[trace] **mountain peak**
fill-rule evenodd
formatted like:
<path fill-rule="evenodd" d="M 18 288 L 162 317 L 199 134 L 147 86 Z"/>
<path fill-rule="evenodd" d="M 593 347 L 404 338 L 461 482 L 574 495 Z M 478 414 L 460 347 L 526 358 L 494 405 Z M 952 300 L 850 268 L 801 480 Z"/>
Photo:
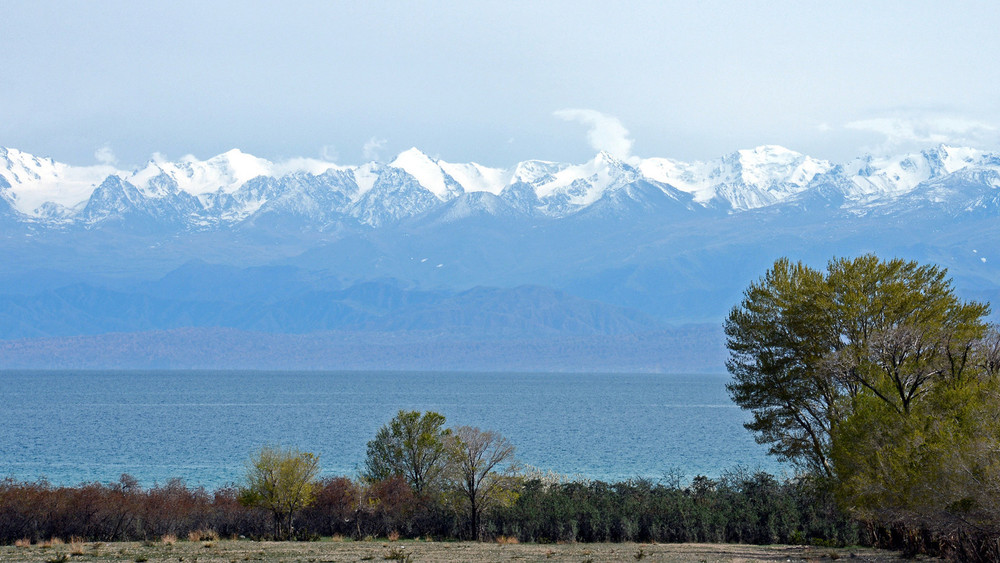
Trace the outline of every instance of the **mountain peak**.
<path fill-rule="evenodd" d="M 446 199 L 451 190 L 448 185 L 446 174 L 441 168 L 440 163 L 431 158 L 417 148 L 414 147 L 400 153 L 388 166 L 403 170 L 416 179 L 419 184 L 432 193 L 439 199 Z"/>
<path fill-rule="evenodd" d="M 399 153 L 396 158 L 393 162 L 402 158 L 405 159 L 419 158 L 423 159 L 432 160 L 428 155 L 416 147 L 412 147 Z"/>

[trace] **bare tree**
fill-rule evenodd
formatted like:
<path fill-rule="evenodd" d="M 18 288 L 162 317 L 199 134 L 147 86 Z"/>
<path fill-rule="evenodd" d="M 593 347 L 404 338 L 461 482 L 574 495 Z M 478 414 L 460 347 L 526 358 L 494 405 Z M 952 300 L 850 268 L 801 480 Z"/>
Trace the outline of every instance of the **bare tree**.
<path fill-rule="evenodd" d="M 459 491 L 468 509 L 471 535 L 475 540 L 480 538 L 479 522 L 481 514 L 490 507 L 514 501 L 516 495 L 512 488 L 511 468 L 515 448 L 508 439 L 493 431 L 483 431 L 475 427 L 461 426 L 453 429 L 449 439 L 450 461 L 450 480 L 456 490 Z"/>

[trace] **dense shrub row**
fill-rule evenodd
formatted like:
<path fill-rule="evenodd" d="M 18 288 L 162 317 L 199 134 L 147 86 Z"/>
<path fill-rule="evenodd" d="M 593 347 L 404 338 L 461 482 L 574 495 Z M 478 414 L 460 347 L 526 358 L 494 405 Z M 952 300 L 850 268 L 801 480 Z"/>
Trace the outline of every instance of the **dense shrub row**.
<path fill-rule="evenodd" d="M 766 473 L 735 472 L 715 481 L 700 476 L 686 487 L 657 484 L 643 480 L 615 483 L 522 479 L 515 502 L 485 513 L 482 525 L 488 537 L 507 536 L 530 542 L 580 541 L 646 541 L 669 542 L 698 541 L 761 543 L 823 543 L 852 544 L 860 542 L 859 528 L 836 509 L 834 502 L 808 481 L 780 482 Z M 26 538 L 36 542 L 55 537 L 105 541 L 124 540 L 154 540 L 169 535 L 185 538 L 205 530 L 224 536 L 266 537 L 273 531 L 270 513 L 241 505 L 236 489 L 223 488 L 210 493 L 202 488 L 188 488 L 179 480 L 147 489 L 140 488 L 131 477 L 125 476 L 117 483 L 58 487 L 44 482 L 21 482 L 10 479 L 0 482 L 0 542 L 8 544 Z M 320 482 L 315 501 L 295 517 L 295 536 L 301 539 L 337 535 L 358 538 L 387 536 L 461 538 L 467 529 L 463 511 L 455 510 L 447 497 L 416 496 L 404 478 L 394 478 L 368 484 L 337 476 Z"/>
<path fill-rule="evenodd" d="M 858 527 L 837 509 L 835 503 L 810 481 L 780 482 L 767 473 L 733 472 L 716 481 L 699 476 L 686 489 L 640 480 L 611 484 L 600 482 L 585 483 L 573 482 L 547 486 L 537 481 L 526 483 L 515 505 L 496 512 L 490 522 L 494 535 L 516 536 L 521 541 L 642 542 L 720 542 L 765 544 L 790 543 L 856 544 L 861 540 Z"/>

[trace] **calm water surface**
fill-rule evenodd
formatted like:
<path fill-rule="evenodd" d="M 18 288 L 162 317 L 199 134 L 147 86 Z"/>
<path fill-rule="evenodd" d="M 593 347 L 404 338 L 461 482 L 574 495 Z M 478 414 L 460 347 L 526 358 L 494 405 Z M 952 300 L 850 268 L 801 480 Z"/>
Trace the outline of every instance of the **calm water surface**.
<path fill-rule="evenodd" d="M 211 488 L 240 480 L 247 455 L 263 444 L 294 446 L 320 455 L 324 475 L 356 475 L 363 463 L 366 442 L 400 409 L 440 411 L 451 425 L 470 425 L 498 431 L 512 440 L 523 463 L 547 470 L 605 480 L 622 480 L 639 476 L 659 479 L 671 472 L 716 476 L 739 465 L 780 473 L 786 469 L 772 461 L 741 425 L 748 416 L 730 401 L 724 387 L 726 375 L 497 374 L 423 373 L 129 371 L 125 372 L 12 372 L 0 372 L 0 475 L 28 481 L 44 477 L 57 484 L 75 484 L 86 481 L 114 481 L 127 472 L 147 486 L 176 477 Z"/>

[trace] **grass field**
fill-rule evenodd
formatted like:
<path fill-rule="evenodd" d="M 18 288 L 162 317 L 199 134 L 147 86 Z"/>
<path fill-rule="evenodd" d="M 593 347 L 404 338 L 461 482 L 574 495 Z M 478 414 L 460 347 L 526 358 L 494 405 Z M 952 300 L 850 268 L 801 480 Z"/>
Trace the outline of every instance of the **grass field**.
<path fill-rule="evenodd" d="M 469 562 L 473 561 L 506 562 L 564 561 L 583 562 L 652 561 L 659 562 L 788 561 L 827 561 L 836 560 L 893 562 L 912 561 L 895 553 L 862 548 L 830 548 L 795 546 L 757 546 L 726 544 L 578 544 L 510 544 L 463 542 L 401 541 L 334 541 L 328 539 L 318 542 L 266 542 L 243 540 L 102 543 L 98 542 L 50 542 L 25 546 L 0 546 L 0 561 L 64 563 L 68 562 L 107 561 L 206 563 L 233 563 L 245 561 L 320 563 L 325 562 L 400 561 L 423 562 Z"/>

